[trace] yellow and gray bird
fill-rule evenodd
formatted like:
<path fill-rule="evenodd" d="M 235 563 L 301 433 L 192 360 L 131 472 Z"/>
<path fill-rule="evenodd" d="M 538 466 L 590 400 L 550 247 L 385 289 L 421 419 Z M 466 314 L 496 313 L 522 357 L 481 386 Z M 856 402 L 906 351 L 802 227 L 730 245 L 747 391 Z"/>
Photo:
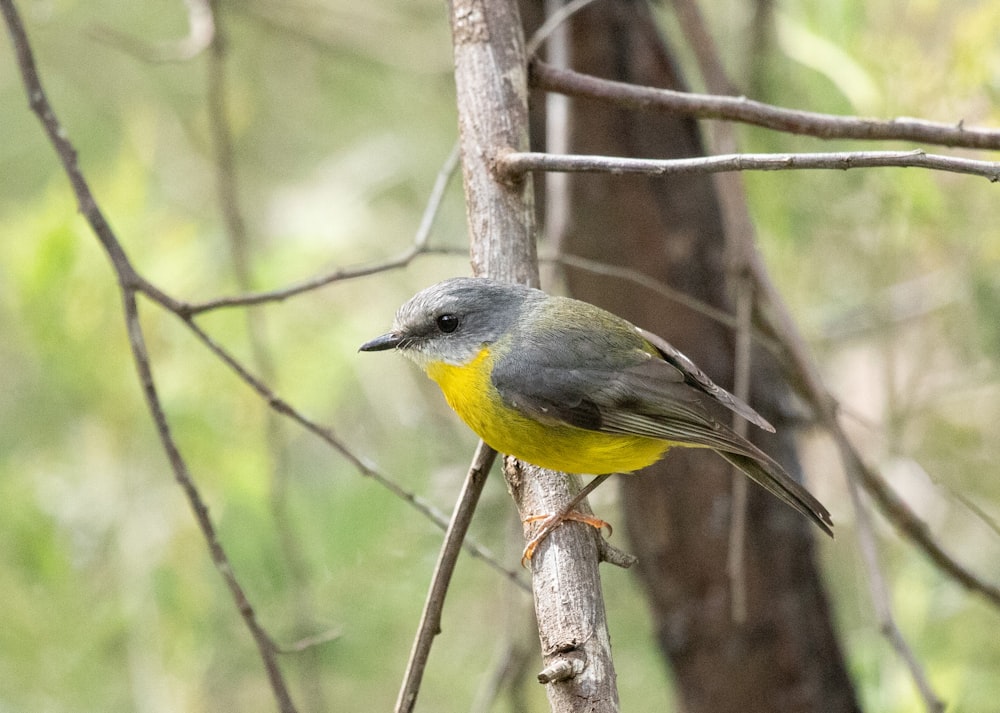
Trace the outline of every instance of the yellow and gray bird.
<path fill-rule="evenodd" d="M 544 468 L 571 473 L 598 475 L 633 472 L 656 462 L 672 447 L 710 448 L 832 536 L 832 521 L 826 508 L 771 457 L 712 416 L 709 407 L 718 403 L 769 432 L 775 429 L 750 406 L 717 385 L 689 359 L 663 339 L 589 303 L 487 278 L 453 278 L 423 289 L 398 309 L 391 331 L 362 345 L 362 352 L 395 349 L 415 362 L 439 385 L 449 405 L 478 436 L 493 449 Z"/>

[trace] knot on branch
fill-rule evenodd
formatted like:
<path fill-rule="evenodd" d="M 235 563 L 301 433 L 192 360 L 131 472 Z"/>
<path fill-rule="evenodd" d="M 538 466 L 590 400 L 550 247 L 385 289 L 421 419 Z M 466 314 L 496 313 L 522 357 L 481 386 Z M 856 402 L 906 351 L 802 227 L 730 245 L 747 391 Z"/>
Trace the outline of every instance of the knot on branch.
<path fill-rule="evenodd" d="M 496 150 L 487 160 L 489 171 L 498 182 L 507 186 L 516 187 L 523 183 L 528 171 L 510 158 L 521 154 L 510 147 L 503 147 Z"/>
<path fill-rule="evenodd" d="M 569 680 L 579 675 L 585 670 L 587 663 L 585 652 L 578 650 L 571 650 L 564 652 L 557 653 L 547 666 L 538 674 L 537 678 L 540 683 L 545 684 Z"/>

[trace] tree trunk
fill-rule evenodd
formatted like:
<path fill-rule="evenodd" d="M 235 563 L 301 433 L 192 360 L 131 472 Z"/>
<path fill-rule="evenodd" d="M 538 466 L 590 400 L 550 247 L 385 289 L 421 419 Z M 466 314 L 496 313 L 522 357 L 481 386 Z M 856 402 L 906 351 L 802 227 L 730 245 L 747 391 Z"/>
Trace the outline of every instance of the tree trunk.
<path fill-rule="evenodd" d="M 522 28 L 516 0 L 454 0 L 450 3 L 462 160 L 473 267 L 476 275 L 525 284 L 538 285 L 531 175 L 514 182 L 500 182 L 490 167 L 494 155 L 501 150 L 525 150 L 528 142 L 528 108 Z M 618 698 L 598 568 L 598 551 L 596 534 L 586 526 L 560 527 L 538 547 L 531 562 L 532 582 L 548 699 L 554 713 L 617 713 Z M 522 520 L 534 515 L 563 511 L 576 493 L 576 478 L 506 458 L 503 471 Z M 525 539 L 533 535 L 534 524 L 525 527 Z"/>
<path fill-rule="evenodd" d="M 815 564 L 812 526 L 803 518 L 754 484 L 750 486 L 745 544 L 746 620 L 739 624 L 731 614 L 731 590 L 726 572 L 733 470 L 713 452 L 675 448 L 664 461 L 636 475 L 620 477 L 627 531 L 639 564 L 637 570 L 646 591 L 660 647 L 672 665 L 683 707 L 688 713 L 774 711 L 854 711 L 858 708 L 832 626 L 830 609 Z M 564 252 L 624 267 L 652 277 L 726 312 L 733 313 L 731 274 L 727 271 L 725 234 L 713 180 L 708 176 L 654 178 L 575 174 L 567 178 L 565 222 L 558 239 Z M 569 22 L 569 67 L 614 80 L 683 90 L 674 62 L 655 27 L 646 3 L 627 0 L 603 0 L 584 9 Z M 734 332 L 698 312 L 613 278 L 569 268 L 565 276 L 572 295 L 602 306 L 670 340 L 723 386 L 732 383 Z M 636 112 L 581 100 L 570 102 L 568 152 L 666 158 L 704 155 L 697 125 L 687 118 Z M 777 436 L 753 432 L 752 439 L 794 473 L 799 471 L 789 415 L 780 408 L 790 394 L 779 365 L 765 350 L 753 351 L 751 404 L 778 428 Z"/>

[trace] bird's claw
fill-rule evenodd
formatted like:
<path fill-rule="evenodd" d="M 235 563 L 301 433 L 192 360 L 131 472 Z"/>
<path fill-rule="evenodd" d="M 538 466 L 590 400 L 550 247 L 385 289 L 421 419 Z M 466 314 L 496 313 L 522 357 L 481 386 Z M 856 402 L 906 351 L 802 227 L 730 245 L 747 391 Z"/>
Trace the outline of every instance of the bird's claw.
<path fill-rule="evenodd" d="M 527 543 L 522 553 L 521 566 L 526 567 L 540 543 L 565 521 L 572 521 L 584 523 L 600 531 L 607 527 L 609 537 L 614 532 L 611 524 L 592 515 L 573 510 L 568 512 L 530 516 L 521 521 L 525 524 L 542 521 L 535 535 Z"/>

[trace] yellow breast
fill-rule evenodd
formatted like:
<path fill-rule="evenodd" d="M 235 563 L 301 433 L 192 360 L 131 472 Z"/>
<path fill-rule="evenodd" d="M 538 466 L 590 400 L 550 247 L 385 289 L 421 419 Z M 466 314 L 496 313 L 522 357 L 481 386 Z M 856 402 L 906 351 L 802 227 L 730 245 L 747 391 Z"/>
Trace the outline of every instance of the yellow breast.
<path fill-rule="evenodd" d="M 605 433 L 578 428 L 567 424 L 545 423 L 533 419 L 505 405 L 491 382 L 492 358 L 488 347 L 482 349 L 470 362 L 461 365 L 433 362 L 426 366 L 427 375 L 438 383 L 448 403 L 473 431 L 494 449 L 542 467 L 573 473 L 597 474 L 633 471 L 649 465 L 659 459 L 670 446 L 667 442 L 647 437 Z"/>

